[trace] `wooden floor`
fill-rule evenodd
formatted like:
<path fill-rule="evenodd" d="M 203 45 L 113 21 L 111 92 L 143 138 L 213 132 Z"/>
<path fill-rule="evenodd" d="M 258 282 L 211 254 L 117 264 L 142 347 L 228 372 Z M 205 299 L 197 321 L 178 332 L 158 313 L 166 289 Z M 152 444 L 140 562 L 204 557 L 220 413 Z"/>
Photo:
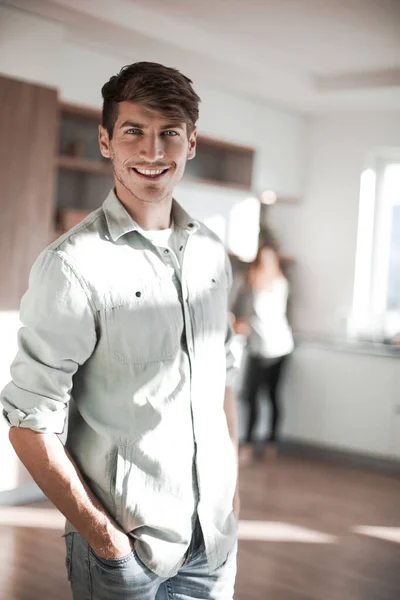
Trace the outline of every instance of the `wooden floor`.
<path fill-rule="evenodd" d="M 400 600 L 400 478 L 383 473 L 335 465 L 331 463 L 282 455 L 274 461 L 258 464 L 241 472 L 242 518 L 238 574 L 235 600 Z M 60 529 L 36 528 L 4 524 L 4 517 L 0 523 L 0 600 L 71 600 L 64 570 L 64 547 Z M 378 535 L 394 537 L 398 541 L 389 541 L 361 534 L 355 529 L 362 526 L 379 527 Z M 39 508 L 50 506 L 44 502 Z"/>

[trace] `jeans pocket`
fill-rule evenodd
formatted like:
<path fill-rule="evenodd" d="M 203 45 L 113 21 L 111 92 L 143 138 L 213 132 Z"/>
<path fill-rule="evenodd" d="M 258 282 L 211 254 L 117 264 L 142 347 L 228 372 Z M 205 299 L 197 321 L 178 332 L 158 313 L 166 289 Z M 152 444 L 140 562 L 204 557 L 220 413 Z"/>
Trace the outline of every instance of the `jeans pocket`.
<path fill-rule="evenodd" d="M 87 597 L 96 600 L 109 600 L 137 598 L 154 598 L 157 590 L 157 576 L 147 569 L 138 559 L 135 550 L 125 557 L 118 559 L 108 559 L 100 557 L 89 547 L 88 554 L 90 577 L 90 590 L 91 594 Z"/>
<path fill-rule="evenodd" d="M 66 552 L 65 565 L 67 572 L 68 581 L 71 582 L 72 574 L 72 558 L 73 546 L 73 542 L 74 532 L 70 533 L 65 536 Z"/>
<path fill-rule="evenodd" d="M 99 556 L 89 547 L 90 553 L 96 563 L 101 567 L 106 570 L 112 570 L 125 567 L 130 562 L 135 559 L 135 552 L 134 548 L 127 556 L 121 558 L 113 559 L 104 558 Z"/>

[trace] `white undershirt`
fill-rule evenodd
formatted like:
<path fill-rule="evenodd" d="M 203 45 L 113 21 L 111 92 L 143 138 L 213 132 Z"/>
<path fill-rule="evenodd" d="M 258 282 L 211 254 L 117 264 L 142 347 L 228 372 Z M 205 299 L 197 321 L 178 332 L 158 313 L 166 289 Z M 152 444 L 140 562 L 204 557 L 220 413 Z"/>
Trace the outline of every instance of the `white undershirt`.
<path fill-rule="evenodd" d="M 138 227 L 139 232 L 151 242 L 155 246 L 161 248 L 167 248 L 169 251 L 169 255 L 164 258 L 167 263 L 173 277 L 178 279 L 174 282 L 178 285 L 181 279 L 182 255 L 183 241 L 172 221 L 170 228 L 158 230 L 143 230 L 142 228 Z"/>
<path fill-rule="evenodd" d="M 180 264 L 181 260 L 179 258 L 180 254 L 182 254 L 179 249 L 179 237 L 177 234 L 176 229 L 173 222 L 172 222 L 170 227 L 166 229 L 156 230 L 144 230 L 139 228 L 141 234 L 152 242 L 156 246 L 163 247 L 171 249 Z"/>

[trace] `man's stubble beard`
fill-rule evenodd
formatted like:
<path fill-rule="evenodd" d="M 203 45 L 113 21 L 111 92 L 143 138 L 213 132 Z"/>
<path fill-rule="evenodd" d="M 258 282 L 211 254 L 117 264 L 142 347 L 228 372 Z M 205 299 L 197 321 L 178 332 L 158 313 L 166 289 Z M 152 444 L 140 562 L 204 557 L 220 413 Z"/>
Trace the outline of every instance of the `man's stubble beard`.
<path fill-rule="evenodd" d="M 115 165 L 115 161 L 111 155 L 110 157 L 115 178 L 119 181 L 119 182 L 132 197 L 141 202 L 149 204 L 159 204 L 166 200 L 167 198 L 173 192 L 160 192 L 163 194 L 159 197 L 149 198 L 142 197 L 135 193 L 124 179 L 123 174 L 117 169 Z"/>

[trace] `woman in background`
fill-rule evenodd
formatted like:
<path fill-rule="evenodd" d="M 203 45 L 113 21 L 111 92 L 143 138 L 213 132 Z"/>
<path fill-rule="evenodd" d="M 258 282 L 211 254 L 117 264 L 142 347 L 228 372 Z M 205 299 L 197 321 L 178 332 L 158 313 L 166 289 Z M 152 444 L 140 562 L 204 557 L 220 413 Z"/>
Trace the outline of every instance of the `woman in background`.
<path fill-rule="evenodd" d="M 244 384 L 244 398 L 249 410 L 245 438 L 239 449 L 239 460 L 242 465 L 249 463 L 253 455 L 253 434 L 258 415 L 257 395 L 262 386 L 268 390 L 271 409 L 270 431 L 264 443 L 271 446 L 272 453 L 276 453 L 276 443 L 281 414 L 278 392 L 282 369 L 286 359 L 294 347 L 292 332 L 287 319 L 287 306 L 289 291 L 288 281 L 283 274 L 277 249 L 273 243 L 269 242 L 260 245 L 256 258 L 247 270 L 242 283 L 239 287 L 231 310 L 235 318 L 234 327 L 236 333 L 248 336 L 248 360 Z"/>

